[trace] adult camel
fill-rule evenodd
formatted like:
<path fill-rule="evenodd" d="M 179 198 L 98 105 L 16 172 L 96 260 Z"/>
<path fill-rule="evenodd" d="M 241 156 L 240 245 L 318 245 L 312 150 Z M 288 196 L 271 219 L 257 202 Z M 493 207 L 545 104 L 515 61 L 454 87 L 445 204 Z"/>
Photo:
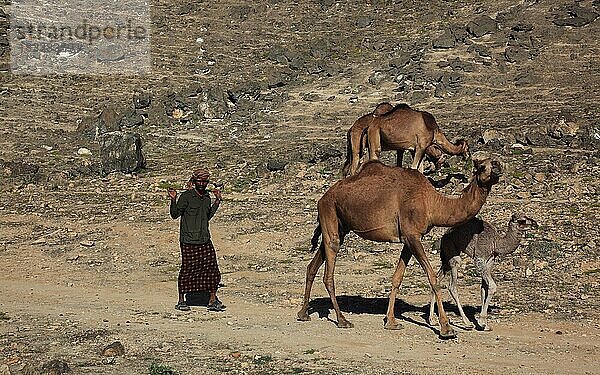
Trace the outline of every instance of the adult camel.
<path fill-rule="evenodd" d="M 412 169 L 419 169 L 422 173 L 424 168 L 422 161 L 426 153 L 435 158 L 440 158 L 440 150 L 451 155 L 461 155 L 466 158 L 469 154 L 467 141 L 461 139 L 452 144 L 441 131 L 433 115 L 427 112 L 413 109 L 405 104 L 399 104 L 388 112 L 372 120 L 366 129 L 369 152 L 369 160 L 378 160 L 381 152 L 387 150 L 397 150 L 397 166 L 401 166 L 402 159 L 404 150 L 410 150 L 413 154 Z M 355 173 L 356 169 L 350 168 L 349 175 Z"/>
<path fill-rule="evenodd" d="M 369 161 L 357 175 L 340 180 L 327 191 L 318 202 L 318 224 L 312 239 L 313 251 L 317 246 L 321 235 L 322 240 L 318 250 L 307 268 L 306 283 L 302 309 L 297 314 L 299 320 L 305 321 L 310 320 L 308 313 L 310 294 L 316 273 L 322 264 L 326 264 L 323 279 L 336 313 L 338 328 L 350 328 L 354 326 L 341 313 L 335 293 L 334 272 L 336 257 L 345 236 L 352 230 L 362 238 L 378 242 L 403 242 L 404 246 L 392 279 L 392 285 L 386 317 L 385 329 L 397 329 L 401 328 L 394 315 L 395 299 L 408 262 L 413 254 L 425 272 L 437 302 L 441 337 L 446 338 L 456 337 L 443 308 L 439 285 L 434 272 L 426 256 L 421 240 L 434 226 L 451 227 L 464 223 L 475 216 L 483 205 L 493 185 L 497 183 L 502 173 L 502 166 L 496 161 L 486 159 L 480 161 L 474 160 L 474 172 L 470 183 L 463 190 L 459 197 L 448 197 L 437 192 L 425 176 L 416 170 L 386 166 L 378 161 Z"/>
<path fill-rule="evenodd" d="M 343 176 L 346 177 L 356 174 L 359 170 L 360 162 L 366 153 L 368 146 L 367 130 L 373 122 L 378 123 L 380 118 L 398 108 L 410 108 L 404 104 L 393 107 L 389 102 L 384 102 L 377 105 L 373 112 L 362 116 L 356 120 L 347 133 L 347 151 L 346 160 L 343 169 Z M 436 163 L 436 168 L 440 168 L 444 160 L 444 156 L 443 152 L 438 145 L 434 143 L 425 149 L 425 155 L 427 155 Z M 396 149 L 386 143 L 385 142 L 383 150 L 390 150 L 395 149 L 397 150 L 396 165 L 401 167 L 404 149 Z M 406 125 L 400 124 L 400 129 Z"/>

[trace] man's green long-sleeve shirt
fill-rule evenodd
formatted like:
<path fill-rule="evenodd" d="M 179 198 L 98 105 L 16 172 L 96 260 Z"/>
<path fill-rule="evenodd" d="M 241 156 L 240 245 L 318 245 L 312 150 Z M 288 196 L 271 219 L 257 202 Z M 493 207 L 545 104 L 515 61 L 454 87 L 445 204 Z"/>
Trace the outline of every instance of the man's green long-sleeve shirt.
<path fill-rule="evenodd" d="M 180 224 L 180 242 L 191 244 L 203 244 L 210 241 L 209 220 L 213 217 L 219 206 L 219 200 L 216 200 L 211 206 L 211 200 L 207 193 L 201 196 L 192 188 L 180 194 L 177 200 L 172 200 L 170 207 L 170 214 L 173 219 L 181 217 Z"/>

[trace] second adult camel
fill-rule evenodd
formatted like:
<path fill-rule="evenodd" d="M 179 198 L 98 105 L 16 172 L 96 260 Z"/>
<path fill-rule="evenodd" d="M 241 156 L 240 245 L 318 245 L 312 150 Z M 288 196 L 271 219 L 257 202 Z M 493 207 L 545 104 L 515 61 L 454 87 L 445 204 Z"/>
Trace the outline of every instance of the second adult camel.
<path fill-rule="evenodd" d="M 447 154 L 467 157 L 469 154 L 467 141 L 461 139 L 457 140 L 455 144 L 451 143 L 441 131 L 433 115 L 427 112 L 413 109 L 405 104 L 399 104 L 390 111 L 373 119 L 366 130 L 369 150 L 369 160 L 378 160 L 382 150 L 398 150 L 397 159 L 397 165 L 400 166 L 404 150 L 410 150 L 413 154 L 412 169 L 419 169 L 422 173 L 424 168 L 422 161 L 427 152 L 436 159 L 441 155 L 440 150 Z M 349 175 L 357 171 L 351 169 Z"/>
<path fill-rule="evenodd" d="M 326 264 L 323 279 L 337 316 L 338 327 L 349 328 L 354 326 L 342 314 L 336 298 L 334 282 L 334 272 L 336 257 L 346 235 L 352 230 L 362 238 L 378 242 L 403 242 L 404 246 L 392 279 L 392 286 L 386 318 L 385 329 L 397 329 L 401 327 L 394 317 L 395 298 L 408 262 L 413 255 L 425 271 L 432 289 L 435 294 L 439 313 L 440 334 L 444 339 L 455 336 L 442 305 L 440 290 L 435 274 L 428 260 L 421 241 L 423 236 L 435 226 L 452 227 L 463 223 L 474 217 L 482 207 L 493 185 L 497 183 L 502 172 L 502 166 L 496 161 L 486 159 L 481 161 L 474 160 L 475 169 L 471 181 L 458 197 L 448 197 L 438 193 L 425 176 L 416 170 L 386 166 L 377 161 L 368 162 L 357 175 L 343 179 L 332 186 L 318 202 L 318 224 L 312 239 L 313 250 L 317 248 L 320 236 L 322 241 L 314 257 L 307 267 L 306 284 L 302 308 L 297 315 L 299 320 L 310 320 L 308 312 L 310 294 L 316 273 L 322 264 Z"/>
<path fill-rule="evenodd" d="M 362 159 L 367 156 L 368 144 L 367 130 L 372 123 L 378 123 L 382 117 L 398 108 L 409 108 L 406 104 L 400 104 L 396 108 L 386 101 L 377 105 L 373 112 L 362 116 L 351 126 L 347 133 L 347 151 L 346 160 L 343 169 L 343 176 L 347 177 L 357 173 Z M 443 162 L 444 153 L 437 144 L 433 143 L 425 149 L 425 154 L 435 161 L 437 169 Z M 397 148 L 385 142 L 383 150 L 397 150 L 396 165 L 401 166 L 404 152 L 404 148 Z M 404 128 L 410 130 L 406 123 L 397 123 L 396 126 L 399 130 Z"/>

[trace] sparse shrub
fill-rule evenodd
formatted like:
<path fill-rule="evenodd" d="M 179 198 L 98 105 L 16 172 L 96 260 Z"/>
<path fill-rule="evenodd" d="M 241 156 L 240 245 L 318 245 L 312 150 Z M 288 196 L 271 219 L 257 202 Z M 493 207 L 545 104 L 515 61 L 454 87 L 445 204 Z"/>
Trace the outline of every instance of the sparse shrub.
<path fill-rule="evenodd" d="M 152 363 L 149 368 L 149 375 L 178 375 L 178 372 L 169 366 L 167 365 Z"/>
<path fill-rule="evenodd" d="M 554 242 L 548 241 L 532 241 L 525 252 L 530 258 L 545 259 L 555 259 L 559 257 L 561 253 L 560 245 Z"/>

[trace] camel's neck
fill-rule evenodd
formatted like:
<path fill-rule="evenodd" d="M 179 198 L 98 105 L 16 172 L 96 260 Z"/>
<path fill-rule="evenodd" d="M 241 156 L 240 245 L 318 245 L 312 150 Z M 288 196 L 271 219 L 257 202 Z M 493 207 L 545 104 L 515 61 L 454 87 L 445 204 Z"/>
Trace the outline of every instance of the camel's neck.
<path fill-rule="evenodd" d="M 497 247 L 496 251 L 500 256 L 504 256 L 513 253 L 518 247 L 522 238 L 523 233 L 517 229 L 512 225 L 509 224 L 508 229 L 504 237 L 500 239 Z"/>
<path fill-rule="evenodd" d="M 442 226 L 451 227 L 462 224 L 475 216 L 479 211 L 485 202 L 490 191 L 478 186 L 474 179 L 463 191 L 460 197 L 456 198 L 450 198 L 438 193 L 433 205 L 431 208 L 430 221 L 432 226 Z"/>
<path fill-rule="evenodd" d="M 445 152 L 452 155 L 457 155 L 462 154 L 464 145 L 461 141 L 456 144 L 451 143 L 442 132 L 438 130 L 434 136 L 434 142 Z"/>

